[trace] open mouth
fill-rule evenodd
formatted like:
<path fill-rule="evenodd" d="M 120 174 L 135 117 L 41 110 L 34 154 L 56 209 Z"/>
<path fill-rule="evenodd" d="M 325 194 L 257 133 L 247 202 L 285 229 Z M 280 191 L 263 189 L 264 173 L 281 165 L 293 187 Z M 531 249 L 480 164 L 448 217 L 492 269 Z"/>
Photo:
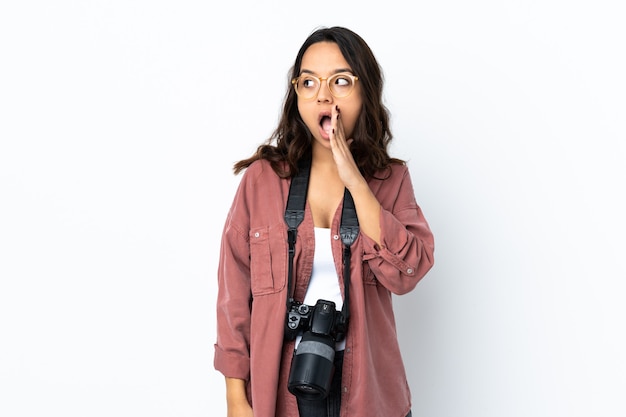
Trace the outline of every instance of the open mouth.
<path fill-rule="evenodd" d="M 323 130 L 328 134 L 330 134 L 331 126 L 332 126 L 331 117 L 327 115 L 323 115 L 320 120 L 320 125 L 322 129 Z"/>

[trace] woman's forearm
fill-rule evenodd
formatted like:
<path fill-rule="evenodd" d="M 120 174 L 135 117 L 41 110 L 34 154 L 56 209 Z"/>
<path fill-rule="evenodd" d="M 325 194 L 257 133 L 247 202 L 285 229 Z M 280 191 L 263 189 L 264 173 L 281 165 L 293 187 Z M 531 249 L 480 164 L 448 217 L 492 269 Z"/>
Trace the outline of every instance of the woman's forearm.
<path fill-rule="evenodd" d="M 232 378 L 226 377 L 226 390 L 228 413 L 228 417 L 253 417 L 252 410 L 247 398 L 246 387 L 246 381 L 236 378 Z"/>

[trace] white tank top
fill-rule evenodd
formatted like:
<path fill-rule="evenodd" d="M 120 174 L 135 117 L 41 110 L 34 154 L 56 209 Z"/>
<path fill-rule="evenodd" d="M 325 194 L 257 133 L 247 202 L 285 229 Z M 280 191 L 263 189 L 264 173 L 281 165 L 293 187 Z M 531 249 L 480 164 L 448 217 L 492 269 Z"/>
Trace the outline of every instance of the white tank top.
<path fill-rule="evenodd" d="M 330 229 L 315 227 L 315 249 L 312 273 L 304 300 L 305 304 L 312 306 L 320 299 L 334 302 L 336 305 L 336 310 L 341 311 L 343 304 L 343 300 L 339 284 L 339 280 L 334 263 L 334 259 L 332 254 L 331 243 Z M 336 350 L 343 350 L 345 347 L 345 338 L 336 344 Z M 296 338 L 296 348 L 300 341 L 301 335 Z"/>

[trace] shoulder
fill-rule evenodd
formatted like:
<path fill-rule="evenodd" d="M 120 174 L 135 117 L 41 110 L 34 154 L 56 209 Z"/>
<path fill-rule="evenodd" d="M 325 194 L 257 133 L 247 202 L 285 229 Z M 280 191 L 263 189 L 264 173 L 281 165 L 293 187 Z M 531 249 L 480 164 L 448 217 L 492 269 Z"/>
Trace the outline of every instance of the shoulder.
<path fill-rule="evenodd" d="M 255 227 L 261 227 L 282 222 L 282 214 L 284 207 L 277 211 L 283 204 L 285 194 L 288 190 L 288 181 L 281 178 L 274 171 L 270 163 L 265 160 L 258 160 L 250 164 L 242 174 L 241 180 L 231 208 L 231 221 L 239 225 L 241 230 L 248 230 Z"/>
<path fill-rule="evenodd" d="M 412 185 L 409 170 L 406 164 L 398 163 L 393 163 L 386 169 L 378 171 L 373 178 L 368 181 L 370 187 L 383 206 L 393 205 L 395 201 L 403 195 L 412 193 Z"/>
<path fill-rule="evenodd" d="M 281 178 L 273 169 L 270 162 L 266 160 L 258 160 L 249 165 L 242 175 L 238 189 L 238 198 L 247 200 L 252 204 L 257 204 L 261 202 L 266 202 L 268 198 L 271 198 L 283 193 L 285 186 L 286 180 Z"/>
<path fill-rule="evenodd" d="M 394 163 L 390 164 L 391 176 L 399 176 L 403 177 L 409 175 L 409 169 L 406 163 Z"/>
<path fill-rule="evenodd" d="M 410 176 L 409 169 L 405 162 L 403 163 L 396 162 L 391 164 L 385 169 L 378 171 L 372 179 L 371 182 L 393 182 L 402 181 L 405 177 Z"/>
<path fill-rule="evenodd" d="M 244 172 L 241 179 L 242 183 L 246 183 L 253 184 L 260 182 L 260 181 L 265 182 L 272 179 L 279 179 L 279 177 L 274 170 L 273 170 L 269 161 L 262 159 L 260 159 L 253 162 Z"/>

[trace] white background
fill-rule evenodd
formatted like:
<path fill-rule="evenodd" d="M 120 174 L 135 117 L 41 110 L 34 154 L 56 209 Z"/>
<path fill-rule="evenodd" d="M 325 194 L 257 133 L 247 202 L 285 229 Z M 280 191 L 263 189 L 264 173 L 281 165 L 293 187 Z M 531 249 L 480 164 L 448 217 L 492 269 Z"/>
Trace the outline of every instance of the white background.
<path fill-rule="evenodd" d="M 387 78 L 385 100 L 392 114 L 393 154 L 408 160 L 418 199 L 436 236 L 436 266 L 411 294 L 396 299 L 398 329 L 413 394 L 415 417 L 519 417 L 625 416 L 625 345 L 624 184 L 626 177 L 624 11 L 617 1 L 513 0 L 442 1 L 240 2 L 109 0 L 2 2 L 0 16 L 0 416 L 36 416 L 225 416 L 224 383 L 212 366 L 215 331 L 216 262 L 222 224 L 239 178 L 231 174 L 232 163 L 249 155 L 271 133 L 278 119 L 289 69 L 303 40 L 319 25 L 344 25 L 360 33 L 375 51 Z"/>

